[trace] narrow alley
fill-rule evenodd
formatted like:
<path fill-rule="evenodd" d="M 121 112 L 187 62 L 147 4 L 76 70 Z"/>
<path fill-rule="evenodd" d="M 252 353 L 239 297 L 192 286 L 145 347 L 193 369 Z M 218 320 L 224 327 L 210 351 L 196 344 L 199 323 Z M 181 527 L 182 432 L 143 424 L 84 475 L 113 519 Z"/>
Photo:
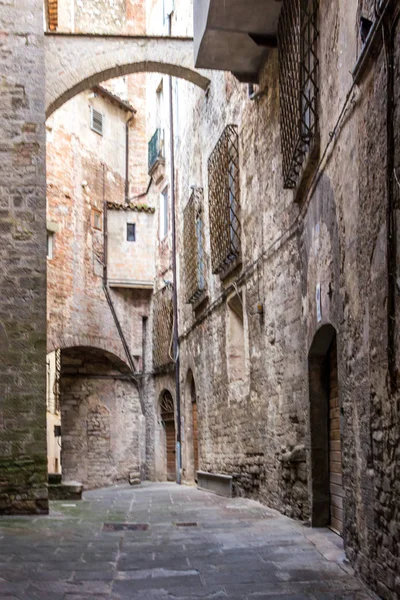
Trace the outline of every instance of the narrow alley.
<path fill-rule="evenodd" d="M 272 598 L 283 600 L 366 600 L 373 597 L 352 574 L 352 570 L 345 560 L 340 537 L 326 529 L 311 529 L 253 501 L 242 498 L 227 499 L 190 487 L 167 483 L 146 483 L 136 489 L 123 485 L 86 493 L 80 502 L 57 501 L 52 503 L 49 517 L 17 517 L 0 520 L 0 598 L 10 600 L 152 600 L 221 599 L 238 600 Z"/>

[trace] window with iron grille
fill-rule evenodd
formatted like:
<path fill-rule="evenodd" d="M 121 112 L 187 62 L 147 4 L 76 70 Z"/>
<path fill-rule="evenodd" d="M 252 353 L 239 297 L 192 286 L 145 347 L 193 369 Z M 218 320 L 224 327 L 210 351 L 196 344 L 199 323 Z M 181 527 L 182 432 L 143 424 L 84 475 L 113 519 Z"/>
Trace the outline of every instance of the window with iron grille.
<path fill-rule="evenodd" d="M 91 108 L 91 129 L 100 135 L 103 135 L 103 114 L 92 107 Z"/>
<path fill-rule="evenodd" d="M 203 188 L 195 188 L 192 193 L 184 212 L 184 257 L 186 296 L 187 303 L 194 303 L 202 294 L 205 290 L 206 286 L 205 279 L 205 251 L 203 207 Z"/>
<path fill-rule="evenodd" d="M 319 0 L 285 0 L 281 13 L 278 30 L 280 86 L 281 123 L 284 187 L 292 190 L 297 186 L 306 166 L 307 158 L 318 150 L 318 58 L 317 53 L 318 31 L 317 24 Z"/>
<path fill-rule="evenodd" d="M 240 196 L 239 165 L 239 142 L 237 126 L 228 124 L 208 161 L 209 195 L 210 227 L 212 270 L 213 274 L 222 274 L 232 263 L 236 263 L 241 256 Z"/>
<path fill-rule="evenodd" d="M 154 368 L 159 368 L 167 365 L 173 362 L 172 357 L 173 310 L 172 297 L 172 291 L 171 286 L 166 286 L 154 295 L 153 302 L 153 364 Z"/>

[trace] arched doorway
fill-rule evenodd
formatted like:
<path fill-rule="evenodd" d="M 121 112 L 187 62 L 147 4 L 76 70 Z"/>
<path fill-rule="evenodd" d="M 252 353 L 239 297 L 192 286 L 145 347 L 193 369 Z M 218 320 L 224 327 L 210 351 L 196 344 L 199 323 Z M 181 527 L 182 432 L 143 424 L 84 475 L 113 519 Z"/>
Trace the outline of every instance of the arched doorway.
<path fill-rule="evenodd" d="M 312 526 L 328 526 L 342 536 L 343 528 L 344 494 L 342 474 L 341 412 L 338 385 L 337 352 L 336 332 L 332 325 L 325 325 L 315 335 L 309 354 L 310 431 L 311 435 L 311 477 L 310 481 Z"/>
<path fill-rule="evenodd" d="M 175 425 L 174 402 L 171 393 L 166 389 L 162 394 L 160 400 L 160 416 L 165 430 L 166 458 L 167 481 L 176 481 L 176 440 Z"/>
<path fill-rule="evenodd" d="M 194 479 L 197 483 L 197 473 L 199 469 L 199 456 L 198 433 L 198 421 L 197 400 L 195 383 L 192 377 L 190 394 L 191 396 L 192 417 L 193 439 L 193 455 L 194 475 Z"/>

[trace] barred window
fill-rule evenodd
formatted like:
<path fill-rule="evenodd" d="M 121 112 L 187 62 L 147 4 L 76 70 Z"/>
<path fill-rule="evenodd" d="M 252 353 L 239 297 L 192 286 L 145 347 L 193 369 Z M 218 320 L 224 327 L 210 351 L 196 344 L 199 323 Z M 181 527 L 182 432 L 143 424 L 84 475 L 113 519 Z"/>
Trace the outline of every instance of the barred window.
<path fill-rule="evenodd" d="M 241 255 L 240 195 L 239 166 L 239 142 L 237 126 L 228 124 L 209 159 L 208 166 L 209 188 L 210 226 L 212 269 L 213 274 L 222 274 L 232 263 L 236 263 Z"/>
<path fill-rule="evenodd" d="M 188 203 L 184 211 L 184 261 L 186 293 L 186 301 L 193 304 L 202 294 L 205 290 L 206 286 L 205 279 L 205 255 L 203 205 L 203 188 L 195 188 L 192 193 Z"/>
<path fill-rule="evenodd" d="M 170 284 L 155 294 L 153 300 L 153 320 L 154 324 L 153 329 L 153 364 L 154 368 L 159 368 L 167 365 L 173 362 L 172 357 L 173 310 L 172 297 L 172 290 Z"/>
<path fill-rule="evenodd" d="M 278 33 L 280 83 L 281 129 L 283 164 L 284 188 L 294 189 L 298 184 L 300 177 L 306 166 L 306 160 L 318 147 L 318 58 L 317 53 L 318 31 L 317 24 L 319 0 L 285 0 L 279 22 Z"/>

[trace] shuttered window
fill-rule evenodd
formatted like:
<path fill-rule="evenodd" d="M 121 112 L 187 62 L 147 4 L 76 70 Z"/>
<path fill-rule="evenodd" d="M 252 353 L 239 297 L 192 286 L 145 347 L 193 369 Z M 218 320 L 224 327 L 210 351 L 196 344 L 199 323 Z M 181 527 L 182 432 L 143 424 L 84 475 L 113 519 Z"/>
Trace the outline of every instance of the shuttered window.
<path fill-rule="evenodd" d="M 100 135 L 103 135 L 103 123 L 104 117 L 102 113 L 96 110 L 92 107 L 91 108 L 91 123 L 90 125 L 91 129 Z"/>

